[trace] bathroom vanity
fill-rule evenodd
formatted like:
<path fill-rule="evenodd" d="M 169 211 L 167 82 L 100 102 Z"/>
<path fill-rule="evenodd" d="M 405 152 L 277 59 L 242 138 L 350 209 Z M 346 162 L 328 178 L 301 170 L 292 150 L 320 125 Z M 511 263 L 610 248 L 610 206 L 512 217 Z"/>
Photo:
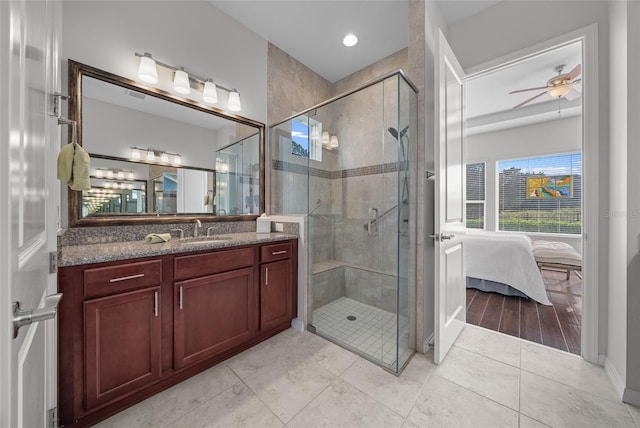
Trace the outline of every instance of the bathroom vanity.
<path fill-rule="evenodd" d="M 288 328 L 296 315 L 297 289 L 297 240 L 295 236 L 282 234 L 237 233 L 228 235 L 227 240 L 178 240 L 152 245 L 137 241 L 63 247 L 58 277 L 59 291 L 64 294 L 59 311 L 59 424 L 69 427 L 90 425 L 216 364 Z"/>

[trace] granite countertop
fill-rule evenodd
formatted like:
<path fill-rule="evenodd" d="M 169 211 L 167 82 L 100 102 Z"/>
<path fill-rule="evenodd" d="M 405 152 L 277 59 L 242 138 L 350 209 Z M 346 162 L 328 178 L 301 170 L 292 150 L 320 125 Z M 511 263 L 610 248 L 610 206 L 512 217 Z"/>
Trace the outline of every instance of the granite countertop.
<path fill-rule="evenodd" d="M 178 239 L 174 238 L 164 243 L 149 244 L 144 241 L 129 241 L 83 245 L 67 246 L 62 246 L 58 265 L 61 267 L 145 257 L 208 250 L 271 242 L 298 239 L 297 235 L 280 233 L 260 234 L 253 232 L 245 232 L 243 233 L 230 233 L 218 236 Z"/>

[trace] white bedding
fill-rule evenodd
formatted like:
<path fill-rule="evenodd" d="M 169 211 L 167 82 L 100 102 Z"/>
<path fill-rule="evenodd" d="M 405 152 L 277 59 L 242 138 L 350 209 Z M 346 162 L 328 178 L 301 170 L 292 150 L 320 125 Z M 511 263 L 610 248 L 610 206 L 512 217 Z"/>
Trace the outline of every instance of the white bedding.
<path fill-rule="evenodd" d="M 532 253 L 531 239 L 523 235 L 509 235 L 484 233 L 482 234 L 467 234 L 464 241 L 465 249 L 465 260 L 466 276 L 498 282 L 506 284 L 524 293 L 531 298 L 544 305 L 551 305 L 547 295 L 542 277 Z"/>

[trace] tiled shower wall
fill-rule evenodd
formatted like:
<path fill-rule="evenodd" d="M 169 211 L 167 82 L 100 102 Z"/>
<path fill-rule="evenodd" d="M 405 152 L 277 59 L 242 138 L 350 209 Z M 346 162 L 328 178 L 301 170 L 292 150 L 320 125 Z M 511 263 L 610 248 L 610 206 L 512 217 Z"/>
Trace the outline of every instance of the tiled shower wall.
<path fill-rule="evenodd" d="M 336 262 L 347 265 L 316 273 L 313 279 L 314 306 L 318 307 L 347 294 L 350 298 L 381 307 L 383 301 L 392 302 L 395 311 L 395 276 L 398 261 L 397 208 L 379 222 L 378 239 L 372 240 L 363 226 L 367 223 L 369 207 L 377 207 L 379 216 L 398 202 L 398 142 L 385 130 L 389 127 L 398 128 L 398 80 L 392 79 L 319 109 L 313 118 L 323 123 L 323 129 L 340 138 L 340 148 L 336 151 L 324 149 L 322 162 L 311 161 L 292 154 L 289 138 L 290 124 L 286 123 L 278 130 L 270 133 L 270 207 L 272 213 L 309 213 L 310 264 Z M 269 109 L 269 122 L 273 123 L 291 115 L 293 111 L 300 111 L 390 71 L 408 68 L 408 50 L 404 49 L 368 67 L 329 85 L 320 77 L 274 46 L 269 46 L 269 100 L 278 106 Z M 302 107 L 300 102 L 305 99 L 310 102 Z M 302 71 L 303 80 L 297 75 L 296 70 Z"/>

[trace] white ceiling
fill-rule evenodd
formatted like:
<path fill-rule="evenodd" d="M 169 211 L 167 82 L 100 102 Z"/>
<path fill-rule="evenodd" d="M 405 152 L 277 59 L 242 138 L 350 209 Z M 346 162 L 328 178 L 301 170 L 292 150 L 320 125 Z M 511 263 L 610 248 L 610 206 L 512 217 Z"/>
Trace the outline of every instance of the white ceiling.
<path fill-rule="evenodd" d="M 334 82 L 407 46 L 408 42 L 408 0 L 321 0 L 272 1 L 268 0 L 209 0 L 212 4 L 263 38 L 271 42 L 331 82 Z M 349 48 L 343 45 L 342 40 L 347 33 L 354 33 L 359 40 L 357 45 Z"/>
<path fill-rule="evenodd" d="M 483 74 L 476 78 L 469 79 L 466 84 L 466 106 L 467 128 L 482 127 L 486 125 L 517 120 L 526 116 L 529 124 L 534 116 L 538 117 L 539 121 L 547 120 L 551 117 L 558 118 L 557 111 L 561 110 L 561 117 L 568 117 L 572 115 L 580 114 L 581 98 L 570 102 L 564 98 L 558 99 L 547 94 L 514 111 L 513 107 L 544 91 L 537 90 L 516 94 L 508 94 L 514 90 L 545 86 L 550 78 L 557 75 L 553 68 L 562 64 L 566 65 L 564 73 L 568 72 L 575 66 L 581 63 L 581 43 L 575 43 L 540 54 L 489 74 Z M 582 93 L 582 85 L 580 81 L 573 86 L 577 90 Z M 523 122 L 514 122 L 509 125 L 521 124 Z"/>
<path fill-rule="evenodd" d="M 271 42 L 328 80 L 334 82 L 407 46 L 408 42 L 408 0 L 208 0 L 215 6 L 265 39 Z M 580 45 L 574 45 L 534 57 L 469 82 L 467 89 L 467 112 L 468 126 L 476 128 L 475 132 L 485 132 L 496 126 L 490 124 L 499 122 L 501 127 L 516 126 L 557 117 L 558 100 L 545 95 L 524 108 L 512 110 L 513 106 L 539 93 L 535 91 L 509 96 L 508 91 L 524 88 L 544 86 L 549 78 L 555 75 L 553 68 L 560 64 L 566 64 L 565 73 L 581 61 Z M 498 4 L 502 0 L 436 0 L 448 26 L 457 24 Z M 562 98 L 560 105 L 564 115 L 579 114 L 580 99 L 570 102 Z M 356 46 L 349 48 L 342 44 L 343 37 L 351 31 L 360 39 Z M 575 87 L 581 91 L 580 84 Z"/>

